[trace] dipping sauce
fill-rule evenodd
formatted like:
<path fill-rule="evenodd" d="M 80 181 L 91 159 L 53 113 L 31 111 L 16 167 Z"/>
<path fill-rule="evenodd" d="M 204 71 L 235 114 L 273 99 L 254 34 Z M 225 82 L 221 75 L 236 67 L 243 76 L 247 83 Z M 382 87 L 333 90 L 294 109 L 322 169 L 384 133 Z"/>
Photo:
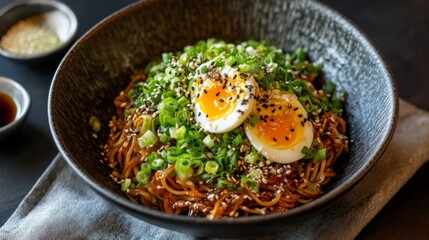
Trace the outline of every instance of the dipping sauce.
<path fill-rule="evenodd" d="M 2 127 L 8 124 L 14 120 L 16 116 L 17 112 L 17 107 L 12 97 L 4 93 L 0 92 L 0 127 Z"/>
<path fill-rule="evenodd" d="M 20 21 L 11 27 L 1 39 L 0 43 L 0 47 L 8 52 L 21 55 L 29 55 L 42 53 L 50 50 L 54 48 L 60 44 L 60 40 L 54 31 L 45 24 L 46 14 L 35 16 Z"/>

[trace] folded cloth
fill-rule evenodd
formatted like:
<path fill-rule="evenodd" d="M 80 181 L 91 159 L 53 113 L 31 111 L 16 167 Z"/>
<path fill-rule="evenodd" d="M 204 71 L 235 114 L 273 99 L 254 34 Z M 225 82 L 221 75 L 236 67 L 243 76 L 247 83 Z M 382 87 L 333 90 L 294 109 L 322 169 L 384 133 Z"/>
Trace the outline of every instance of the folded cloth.
<path fill-rule="evenodd" d="M 116 208 L 93 192 L 72 170 L 58 155 L 7 222 L 0 228 L 0 239 L 172 239 L 195 239 L 195 237 L 157 227 L 137 219 Z M 393 196 L 429 158 L 429 113 L 418 109 L 405 101 L 401 100 L 398 126 L 389 147 L 368 175 L 351 191 L 338 201 L 335 205 L 313 218 L 298 226 L 287 228 L 285 232 L 250 238 L 252 239 L 353 239 Z"/>

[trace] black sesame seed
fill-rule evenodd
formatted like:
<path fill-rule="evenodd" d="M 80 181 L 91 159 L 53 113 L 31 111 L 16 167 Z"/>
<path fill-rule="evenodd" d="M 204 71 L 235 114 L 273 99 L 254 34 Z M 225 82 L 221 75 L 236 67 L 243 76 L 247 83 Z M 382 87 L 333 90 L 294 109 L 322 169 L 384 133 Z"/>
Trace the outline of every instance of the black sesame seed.
<path fill-rule="evenodd" d="M 196 97 L 197 98 L 201 97 L 200 96 L 200 93 L 198 93 Z"/>
<path fill-rule="evenodd" d="M 201 79 L 200 82 L 200 84 L 203 84 L 203 79 Z"/>
<path fill-rule="evenodd" d="M 296 130 L 293 128 L 291 128 L 290 131 L 293 132 Z"/>
<path fill-rule="evenodd" d="M 257 111 L 260 112 L 261 110 L 261 108 L 257 108 Z"/>
<path fill-rule="evenodd" d="M 207 94 L 207 90 L 205 89 L 203 89 L 203 91 L 206 95 Z"/>
<path fill-rule="evenodd" d="M 289 137 L 287 136 L 285 136 L 285 138 L 288 142 L 289 141 Z"/>
<path fill-rule="evenodd" d="M 271 107 L 272 107 L 276 106 L 273 104 L 268 105 Z"/>
<path fill-rule="evenodd" d="M 219 99 L 219 100 L 222 104 L 224 101 L 224 99 Z"/>
<path fill-rule="evenodd" d="M 220 93 L 221 92 L 217 92 L 216 95 L 216 97 L 218 97 Z"/>
<path fill-rule="evenodd" d="M 266 109 L 268 108 L 268 105 L 267 104 L 263 104 L 262 107 Z"/>
<path fill-rule="evenodd" d="M 273 141 L 276 142 L 277 142 L 277 139 L 273 137 Z"/>
<path fill-rule="evenodd" d="M 304 123 L 305 122 L 301 121 L 301 124 L 304 128 Z"/>
<path fill-rule="evenodd" d="M 276 109 L 272 109 L 272 111 L 270 112 L 275 113 Z"/>
<path fill-rule="evenodd" d="M 300 119 L 303 115 L 302 114 L 298 114 L 298 116 Z"/>
<path fill-rule="evenodd" d="M 234 73 L 233 79 L 236 79 L 237 75 L 235 74 Z"/>
<path fill-rule="evenodd" d="M 208 118 L 208 114 L 206 114 L 206 118 Z"/>
<path fill-rule="evenodd" d="M 242 113 L 240 114 L 244 115 L 244 112 L 241 110 L 237 110 L 237 112 Z"/>
<path fill-rule="evenodd" d="M 214 61 L 209 64 L 213 66 L 215 63 Z"/>
<path fill-rule="evenodd" d="M 201 116 L 201 112 L 198 112 L 198 116 Z"/>
<path fill-rule="evenodd" d="M 306 118 L 304 118 L 303 122 L 306 123 L 308 119 Z"/>
<path fill-rule="evenodd" d="M 295 111 L 296 111 L 300 108 L 296 107 L 292 110 Z"/>
<path fill-rule="evenodd" d="M 194 86 L 191 87 L 192 91 L 194 91 L 195 90 Z"/>
<path fill-rule="evenodd" d="M 229 99 L 231 101 L 233 99 L 232 95 Z"/>
<path fill-rule="evenodd" d="M 278 106 L 280 107 L 277 109 L 282 110 L 282 106 Z"/>

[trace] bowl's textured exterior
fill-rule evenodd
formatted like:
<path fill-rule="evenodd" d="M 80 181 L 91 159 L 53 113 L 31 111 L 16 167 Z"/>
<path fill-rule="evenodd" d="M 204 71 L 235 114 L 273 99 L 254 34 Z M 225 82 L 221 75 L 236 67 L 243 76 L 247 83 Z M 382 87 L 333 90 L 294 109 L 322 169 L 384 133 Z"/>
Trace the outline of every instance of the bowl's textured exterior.
<path fill-rule="evenodd" d="M 221 0 L 217 1 L 207 0 L 150 0 L 137 3 L 118 12 L 96 26 L 77 42 L 64 59 L 56 72 L 49 96 L 49 118 L 54 139 L 64 157 L 77 173 L 101 195 L 129 213 L 148 222 L 166 228 L 201 236 L 242 236 L 279 231 L 286 225 L 295 224 L 319 212 L 348 190 L 366 174 L 383 152 L 391 138 L 396 124 L 398 103 L 396 88 L 392 75 L 383 59 L 368 39 L 348 21 L 334 11 L 315 1 L 299 0 L 241 0 L 237 1 Z M 185 46 L 212 37 L 233 41 L 252 39 L 267 40 L 287 51 L 302 47 L 308 51 L 313 60 L 324 59 L 324 76 L 338 85 L 340 91 L 348 91 L 346 107 L 352 144 L 349 158 L 339 163 L 335 180 L 330 184 L 325 195 L 309 204 L 278 214 L 235 219 L 210 220 L 165 214 L 130 202 L 120 191 L 117 185 L 109 178 L 108 170 L 100 164 L 100 148 L 106 141 L 109 130 L 107 125 L 114 112 L 113 100 L 128 83 L 133 72 L 164 51 L 180 50 Z M 93 139 L 89 120 L 92 115 L 98 116 L 104 125 L 97 139 Z"/>

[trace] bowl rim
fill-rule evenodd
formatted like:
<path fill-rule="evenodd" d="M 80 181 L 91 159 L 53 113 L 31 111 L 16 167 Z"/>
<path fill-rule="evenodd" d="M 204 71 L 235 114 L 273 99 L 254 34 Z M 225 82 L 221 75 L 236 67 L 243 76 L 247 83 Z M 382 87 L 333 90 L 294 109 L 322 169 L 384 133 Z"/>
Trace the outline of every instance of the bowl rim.
<path fill-rule="evenodd" d="M 52 55 L 63 50 L 75 39 L 77 35 L 78 25 L 78 21 L 76 16 L 72 10 L 68 6 L 62 2 L 55 0 L 20 0 L 11 3 L 0 9 L 0 17 L 9 12 L 13 12 L 15 8 L 24 7 L 31 8 L 31 5 L 45 5 L 50 6 L 61 12 L 65 14 L 69 20 L 70 24 L 69 31 L 70 33 L 65 41 L 61 41 L 59 45 L 47 51 L 42 52 L 34 54 L 26 55 L 17 54 L 9 52 L 4 49 L 0 47 L 0 55 L 3 55 L 4 57 L 16 60 L 27 60 L 40 59 L 47 56 Z"/>
<path fill-rule="evenodd" d="M 211 220 L 204 218 L 169 214 L 164 212 L 146 207 L 140 204 L 133 203 L 124 197 L 116 193 L 98 182 L 76 162 L 73 160 L 73 156 L 66 151 L 59 137 L 56 133 L 56 127 L 52 115 L 52 98 L 56 84 L 56 80 L 63 70 L 67 62 L 72 58 L 75 51 L 85 40 L 90 38 L 106 25 L 118 18 L 137 8 L 158 0 L 142 0 L 142 1 L 131 4 L 115 12 L 108 16 L 88 30 L 70 49 L 59 65 L 54 75 L 52 83 L 50 88 L 48 102 L 48 116 L 50 128 L 54 141 L 63 157 L 77 174 L 94 190 L 104 198 L 116 204 L 121 208 L 131 212 L 137 212 L 151 217 L 155 219 L 168 220 L 178 223 L 193 223 L 207 225 L 243 225 L 252 224 L 269 221 L 284 220 L 312 211 L 322 210 L 327 206 L 332 204 L 364 178 L 364 177 L 380 158 L 385 151 L 392 138 L 397 125 L 399 104 L 398 93 L 396 83 L 390 67 L 381 52 L 367 35 L 349 19 L 337 11 L 322 3 L 312 0 L 301 0 L 302 4 L 307 3 L 312 4 L 312 7 L 326 14 L 337 21 L 350 31 L 353 36 L 365 46 L 370 54 L 375 57 L 377 62 L 382 67 L 383 75 L 389 80 L 389 95 L 392 99 L 392 111 L 389 117 L 388 130 L 382 135 L 382 139 L 375 147 L 378 149 L 372 155 L 368 157 L 369 160 L 356 172 L 345 180 L 342 184 L 337 186 L 311 202 L 289 210 L 284 212 L 257 216 L 252 216 L 241 218 L 224 218 Z"/>
<path fill-rule="evenodd" d="M 22 96 L 22 102 L 13 101 L 15 102 L 15 104 L 19 105 L 20 110 L 17 113 L 17 115 L 13 121 L 1 127 L 0 128 L 0 135 L 4 134 L 8 134 L 7 132 L 11 129 L 12 129 L 18 126 L 27 115 L 29 111 L 31 104 L 31 99 L 29 94 L 22 85 L 15 81 L 11 79 L 6 77 L 0 76 L 0 85 L 4 84 L 10 86 L 18 91 Z M 10 97 L 15 98 L 16 96 L 17 95 L 13 95 Z M 5 92 L 3 91 L 0 90 L 0 92 Z"/>

